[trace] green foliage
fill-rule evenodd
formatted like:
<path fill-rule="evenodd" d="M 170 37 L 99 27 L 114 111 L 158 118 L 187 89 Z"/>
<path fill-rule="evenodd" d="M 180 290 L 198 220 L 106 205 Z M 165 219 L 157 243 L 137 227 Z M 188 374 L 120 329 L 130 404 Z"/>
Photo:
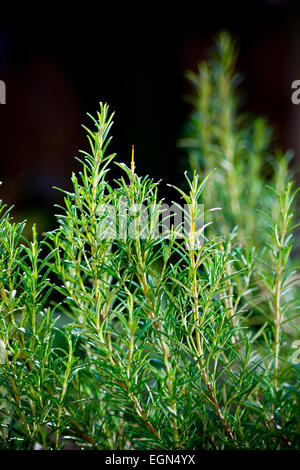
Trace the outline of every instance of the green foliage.
<path fill-rule="evenodd" d="M 64 191 L 64 205 L 59 208 L 58 227 L 39 242 L 33 227 L 33 242 L 28 242 L 23 235 L 24 224 L 15 224 L 2 205 L 0 224 L 0 252 L 2 267 L 0 282 L 0 383 L 2 394 L 0 410 L 2 448 L 29 449 L 41 446 L 45 449 L 61 449 L 72 446 L 83 449 L 299 449 L 299 378 L 300 366 L 293 361 L 293 342 L 299 332 L 296 273 L 291 262 L 293 221 L 292 208 L 296 194 L 287 178 L 285 159 L 280 161 L 284 176 L 267 188 L 261 174 L 266 131 L 260 119 L 250 128 L 236 127 L 235 96 L 231 88 L 235 52 L 227 36 L 221 36 L 220 44 L 226 53 L 202 68 L 199 92 L 200 109 L 192 118 L 195 145 L 190 153 L 207 177 L 202 178 L 195 172 L 186 178 L 187 191 L 178 188 L 189 229 L 178 234 L 180 227 L 170 224 L 163 200 L 159 200 L 157 183 L 136 174 L 133 154 L 130 167 L 117 162 L 122 175 L 114 181 L 109 180 L 109 169 L 116 156 L 107 152 L 112 118 L 107 105 L 101 104 L 93 130 L 87 129 L 91 153 L 82 152 L 82 172 L 72 176 L 73 192 Z M 250 160 L 240 161 L 242 141 L 252 159 L 253 171 L 249 173 Z M 252 194 L 246 197 L 241 188 L 241 173 L 249 178 L 247 185 Z M 68 314 L 69 324 L 58 328 L 60 314 Z M 265 219 L 264 230 L 252 226 L 258 217 Z M 220 81 L 213 98 L 210 82 L 212 78 Z M 212 209 L 220 205 L 226 210 L 222 214 Z M 215 116 L 216 111 L 223 116 L 219 123 Z M 257 206 L 265 212 L 256 215 Z M 244 212 L 248 214 L 249 219 L 239 217 Z M 121 214 L 113 225 L 114 214 Z M 203 219 L 213 222 L 208 228 Z M 61 346 L 58 334 L 65 339 Z M 214 183 L 218 191 L 211 190 Z"/>
<path fill-rule="evenodd" d="M 290 151 L 285 154 L 277 150 L 275 156 L 271 156 L 272 130 L 262 117 L 254 117 L 242 111 L 241 101 L 238 90 L 240 75 L 236 72 L 237 48 L 228 33 L 222 32 L 218 37 L 211 59 L 199 65 L 197 73 L 189 71 L 187 75 L 193 91 L 188 99 L 193 109 L 178 145 L 187 152 L 190 165 L 202 177 L 214 169 L 218 170 L 209 183 L 207 190 L 203 195 L 202 202 L 209 207 L 219 207 L 223 209 L 214 216 L 213 233 L 230 233 L 234 226 L 238 226 L 238 239 L 246 246 L 263 248 L 265 241 L 265 218 L 259 214 L 258 209 L 275 214 L 277 210 L 276 198 L 268 190 L 265 183 L 272 184 L 280 193 L 284 190 L 288 176 L 288 164 L 292 155 Z"/>

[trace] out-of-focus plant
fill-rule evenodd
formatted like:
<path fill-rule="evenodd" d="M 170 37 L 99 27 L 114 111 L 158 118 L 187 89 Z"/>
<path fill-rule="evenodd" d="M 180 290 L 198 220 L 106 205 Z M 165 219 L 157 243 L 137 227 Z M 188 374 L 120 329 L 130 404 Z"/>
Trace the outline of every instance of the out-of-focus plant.
<path fill-rule="evenodd" d="M 265 240 L 265 219 L 258 211 L 267 209 L 275 214 L 278 208 L 277 199 L 266 189 L 266 184 L 270 183 L 280 191 L 284 189 L 290 176 L 288 166 L 293 153 L 276 151 L 275 157 L 271 155 L 271 144 L 272 130 L 263 117 L 254 117 L 243 111 L 238 86 L 241 80 L 240 75 L 236 72 L 237 50 L 235 42 L 227 32 L 221 32 L 218 37 L 210 59 L 200 64 L 197 73 L 190 71 L 187 76 L 193 91 L 187 98 L 193 108 L 185 127 L 182 138 L 178 142 L 180 148 L 186 151 L 190 167 L 196 170 L 199 175 L 205 175 L 213 169 L 218 170 L 210 181 L 207 190 L 203 195 L 202 202 L 208 206 L 219 206 L 221 210 L 214 217 L 212 229 L 218 232 L 229 234 L 234 227 L 238 226 L 238 239 L 246 246 L 263 247 Z"/>
<path fill-rule="evenodd" d="M 269 191 L 279 210 L 274 212 L 266 203 L 264 218 L 268 227 L 263 237 L 243 245 L 237 227 L 229 229 L 231 221 L 219 218 L 216 206 L 235 208 L 235 203 L 227 198 L 221 201 L 209 194 L 211 206 L 205 198 L 214 178 L 220 183 L 219 170 L 202 178 L 196 172 L 186 177 L 187 191 L 177 188 L 180 199 L 175 206 L 185 215 L 182 223 L 176 225 L 158 194 L 158 185 L 148 177 L 140 177 L 136 172 L 133 153 L 131 164 L 117 163 L 123 176 L 111 182 L 108 172 L 115 159 L 107 150 L 112 119 L 107 105 L 100 104 L 97 120 L 93 118 L 94 130 L 87 129 L 91 152 L 81 152 L 82 172 L 72 175 L 73 191 L 64 193 L 64 204 L 59 208 L 58 227 L 38 242 L 34 228 L 32 243 L 22 235 L 24 224 L 14 224 L 7 211 L 0 220 L 0 254 L 3 268 L 1 274 L 0 384 L 2 392 L 0 422 L 2 431 L 1 444 L 4 448 L 29 448 L 62 449 L 72 445 L 84 449 L 282 449 L 300 448 L 299 429 L 299 366 L 293 362 L 294 352 L 290 329 L 296 329 L 295 274 L 290 268 L 293 222 L 292 208 L 296 194 L 289 182 L 281 188 L 271 183 Z M 69 323 L 58 330 L 57 315 L 63 312 L 69 316 Z M 56 337 L 59 332 L 66 339 L 59 348 Z M 241 192 L 233 196 L 242 205 Z M 208 228 L 206 224 L 212 214 L 212 223 Z M 51 292 L 56 290 L 60 301 Z"/>

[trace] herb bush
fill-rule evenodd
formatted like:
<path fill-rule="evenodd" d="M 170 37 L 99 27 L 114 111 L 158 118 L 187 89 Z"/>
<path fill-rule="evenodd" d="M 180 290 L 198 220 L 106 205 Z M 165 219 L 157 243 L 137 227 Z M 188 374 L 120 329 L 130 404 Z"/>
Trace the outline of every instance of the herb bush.
<path fill-rule="evenodd" d="M 87 129 L 91 153 L 81 152 L 82 172 L 72 175 L 73 192 L 64 191 L 64 206 L 59 209 L 57 229 L 38 239 L 34 225 L 30 242 L 23 235 L 25 223 L 14 223 L 10 210 L 1 204 L 0 234 L 1 280 L 0 295 L 0 325 L 1 447 L 8 449 L 61 449 L 73 447 L 89 449 L 299 449 L 300 408 L 298 351 L 299 325 L 299 287 L 293 253 L 294 208 L 296 195 L 288 169 L 289 156 L 278 152 L 270 158 L 270 132 L 263 120 L 239 114 L 235 70 L 236 50 L 229 35 L 221 33 L 212 59 L 199 67 L 199 74 L 190 73 L 195 91 L 192 100 L 194 108 L 179 145 L 187 151 L 191 170 L 186 175 L 186 191 L 177 187 L 189 228 L 178 236 L 179 228 L 167 216 L 155 182 L 136 173 L 133 155 L 130 166 L 117 162 L 123 175 L 111 182 L 107 174 L 116 157 L 107 151 L 112 118 L 107 105 L 101 104 L 93 130 Z M 117 237 L 111 226 L 113 214 L 121 209 L 123 216 L 118 218 Z M 58 319 L 63 313 L 70 319 L 64 326 L 59 326 Z M 151 214 L 150 222 L 144 218 L 148 210 Z"/>

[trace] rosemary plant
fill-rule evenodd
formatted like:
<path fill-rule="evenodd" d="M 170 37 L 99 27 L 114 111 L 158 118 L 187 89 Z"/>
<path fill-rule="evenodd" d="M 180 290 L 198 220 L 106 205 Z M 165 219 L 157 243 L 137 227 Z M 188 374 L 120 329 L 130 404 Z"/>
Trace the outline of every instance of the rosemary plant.
<path fill-rule="evenodd" d="M 113 116 L 102 102 L 92 130 L 86 129 L 91 151 L 80 153 L 81 173 L 72 175 L 73 192 L 64 191 L 64 203 L 59 209 L 57 228 L 38 241 L 35 226 L 31 243 L 23 235 L 24 223 L 14 223 L 5 206 L 1 205 L 0 234 L 1 277 L 0 366 L 1 401 L 0 406 L 1 444 L 3 448 L 24 449 L 63 449 L 71 446 L 83 449 L 299 449 L 299 371 L 293 348 L 299 329 L 297 313 L 297 279 L 290 259 L 293 245 L 293 207 L 296 195 L 291 181 L 281 186 L 271 182 L 266 189 L 259 172 L 266 129 L 259 120 L 246 135 L 232 123 L 234 95 L 227 109 L 233 51 L 223 35 L 221 45 L 226 49 L 227 61 L 204 67 L 206 98 L 201 87 L 201 112 L 192 118 L 200 133 L 201 151 L 198 172 L 207 172 L 203 178 L 195 171 L 186 178 L 187 191 L 177 188 L 179 200 L 171 207 L 185 215 L 179 224 L 158 194 L 158 184 L 148 177 L 140 177 L 136 171 L 133 152 L 130 166 L 116 161 L 116 156 L 108 151 Z M 232 187 L 239 176 L 234 160 L 243 140 L 254 159 L 249 188 L 254 194 L 246 199 L 239 186 Z M 238 217 L 243 211 L 253 218 L 260 191 L 269 195 L 262 215 L 269 229 L 255 236 L 255 227 L 248 231 L 247 221 Z M 223 95 L 210 102 L 210 72 L 218 77 Z M 212 114 L 212 104 L 218 105 L 226 131 L 216 127 Z M 120 177 L 112 181 L 108 170 L 115 163 L 119 166 Z M 223 177 L 233 192 L 222 199 Z M 58 318 L 67 314 L 68 322 L 59 328 Z M 215 162 L 206 162 L 205 145 Z M 218 164 L 221 158 L 231 159 L 231 165 Z M 214 208 L 225 208 L 223 215 Z M 214 183 L 219 192 L 211 192 Z"/>
<path fill-rule="evenodd" d="M 279 191 L 283 191 L 292 175 L 288 165 L 292 156 L 291 152 L 282 153 L 278 149 L 272 157 L 272 129 L 263 117 L 254 117 L 243 111 L 238 86 L 241 80 L 240 74 L 236 72 L 237 50 L 235 42 L 227 32 L 221 32 L 217 38 L 215 47 L 211 53 L 211 58 L 199 65 L 197 73 L 189 71 L 187 76 L 193 91 L 186 99 L 191 105 L 192 111 L 178 144 L 187 154 L 190 167 L 203 177 L 213 169 L 218 170 L 209 183 L 208 189 L 203 195 L 202 201 L 209 207 L 217 206 L 223 209 L 219 213 L 214 215 L 214 223 L 212 229 L 217 233 L 230 233 L 234 226 L 239 226 L 237 237 L 245 246 L 263 248 L 265 241 L 265 218 L 259 214 L 258 209 L 275 214 L 277 210 L 276 199 L 265 185 L 270 183 Z"/>

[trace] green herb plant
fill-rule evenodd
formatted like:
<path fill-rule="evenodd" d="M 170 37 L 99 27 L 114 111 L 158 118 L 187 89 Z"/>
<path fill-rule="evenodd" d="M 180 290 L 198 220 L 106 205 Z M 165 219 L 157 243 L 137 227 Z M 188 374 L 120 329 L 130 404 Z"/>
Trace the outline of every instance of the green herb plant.
<path fill-rule="evenodd" d="M 266 182 L 261 171 L 269 135 L 262 120 L 252 121 L 252 127 L 242 125 L 243 119 L 236 117 L 232 72 L 235 57 L 229 37 L 220 35 L 219 53 L 210 64 L 202 66 L 200 76 L 191 75 L 197 88 L 197 107 L 185 140 L 194 172 L 185 174 L 187 190 L 177 188 L 179 199 L 175 206 L 183 211 L 185 224 L 176 225 L 158 194 L 158 184 L 148 177 L 141 177 L 136 172 L 133 152 L 130 166 L 116 161 L 116 156 L 108 151 L 113 116 L 102 102 L 92 130 L 87 129 L 90 151 L 80 153 L 81 173 L 72 175 L 73 192 L 64 191 L 64 204 L 58 208 L 58 227 L 38 241 L 35 225 L 31 242 L 24 237 L 24 223 L 15 223 L 5 205 L 1 205 L 0 234 L 1 273 L 0 278 L 0 403 L 1 447 L 8 449 L 244 449 L 299 449 L 300 405 L 299 399 L 300 367 L 294 360 L 294 341 L 299 333 L 299 290 L 292 253 L 296 191 L 289 180 L 286 157 L 282 156 L 276 167 L 280 172 Z M 122 175 L 111 182 L 108 169 L 116 163 Z M 60 316 L 67 316 L 68 321 L 61 327 Z M 264 228 L 255 226 L 257 220 L 264 220 Z M 251 194 L 241 191 L 245 183 Z M 242 160 L 243 152 L 253 157 Z M 219 80 L 217 87 L 210 80 Z"/>

